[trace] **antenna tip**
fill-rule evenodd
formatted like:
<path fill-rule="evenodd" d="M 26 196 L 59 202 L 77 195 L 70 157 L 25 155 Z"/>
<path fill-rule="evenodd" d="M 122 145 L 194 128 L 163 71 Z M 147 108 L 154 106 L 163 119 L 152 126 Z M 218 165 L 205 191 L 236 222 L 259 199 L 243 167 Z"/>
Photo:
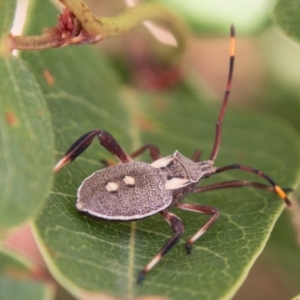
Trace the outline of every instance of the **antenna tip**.
<path fill-rule="evenodd" d="M 291 201 L 288 198 L 285 192 L 277 185 L 275 185 L 274 188 L 277 193 L 282 200 L 286 203 L 287 207 L 291 207 L 292 205 Z"/>
<path fill-rule="evenodd" d="M 230 31 L 231 36 L 230 51 L 230 56 L 233 57 L 235 56 L 235 29 L 234 24 L 231 24 Z"/>

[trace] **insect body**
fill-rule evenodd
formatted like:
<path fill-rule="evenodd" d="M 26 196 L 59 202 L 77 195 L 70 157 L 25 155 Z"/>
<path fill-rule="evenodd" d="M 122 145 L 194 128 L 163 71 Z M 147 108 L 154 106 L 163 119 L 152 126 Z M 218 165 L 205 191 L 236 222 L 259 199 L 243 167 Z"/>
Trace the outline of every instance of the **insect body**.
<path fill-rule="evenodd" d="M 174 190 L 182 189 L 184 187 L 189 187 L 196 183 L 207 174 L 213 173 L 215 169 L 212 165 L 212 161 L 194 163 L 176 151 L 174 155 L 154 161 L 151 165 L 143 162 L 134 162 L 112 166 L 96 172 L 84 180 L 78 191 L 77 209 L 81 211 L 97 217 L 113 220 L 134 220 L 147 217 L 163 210 L 171 206 L 172 204 L 181 200 L 180 193 L 175 198 Z"/>
<path fill-rule="evenodd" d="M 231 30 L 230 64 L 227 85 L 220 113 L 216 125 L 216 130 L 214 146 L 209 160 L 199 161 L 200 154 L 196 152 L 192 159 L 188 159 L 177 151 L 172 155 L 161 159 L 159 149 L 151 144 L 145 145 L 130 155 L 126 153 L 109 133 L 103 130 L 93 130 L 85 134 L 73 144 L 54 168 L 55 173 L 68 163 L 72 161 L 85 150 L 96 136 L 99 138 L 100 144 L 119 159 L 120 163 L 96 172 L 84 180 L 78 190 L 76 207 L 79 211 L 98 218 L 123 221 L 138 220 L 159 213 L 164 217 L 173 231 L 173 235 L 156 255 L 144 268 L 138 276 L 138 282 L 142 281 L 144 277 L 177 242 L 184 231 L 184 225 L 180 218 L 170 212 L 170 208 L 175 207 L 185 210 L 210 215 L 210 219 L 186 242 L 186 250 L 190 254 L 192 245 L 215 222 L 219 215 L 218 209 L 210 206 L 192 204 L 180 202 L 189 193 L 199 193 L 211 190 L 226 188 L 234 188 L 248 186 L 262 189 L 277 193 L 285 202 L 288 206 L 292 206 L 284 191 L 269 177 L 265 173 L 247 166 L 235 164 L 218 168 L 213 165 L 217 156 L 221 140 L 222 128 L 222 123 L 230 91 L 234 63 L 235 43 L 234 27 L 232 25 Z M 202 187 L 198 187 L 199 181 L 208 177 L 232 169 L 238 169 L 258 175 L 268 181 L 270 186 L 255 182 L 237 180 L 223 182 Z M 153 162 L 149 164 L 142 162 L 134 162 L 133 158 L 147 150 L 150 151 Z"/>

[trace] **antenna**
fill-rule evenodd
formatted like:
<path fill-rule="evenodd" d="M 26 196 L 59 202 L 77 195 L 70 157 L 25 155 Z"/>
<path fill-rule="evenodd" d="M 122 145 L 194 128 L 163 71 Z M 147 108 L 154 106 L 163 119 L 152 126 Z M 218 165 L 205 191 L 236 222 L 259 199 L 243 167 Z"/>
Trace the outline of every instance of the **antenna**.
<path fill-rule="evenodd" d="M 229 70 L 226 88 L 220 113 L 216 124 L 216 128 L 215 139 L 213 149 L 210 158 L 210 160 L 215 160 L 217 156 L 220 146 L 222 134 L 222 124 L 226 109 L 231 89 L 232 78 L 234 66 L 235 52 L 235 29 L 233 24 L 232 23 L 230 30 L 230 59 Z"/>

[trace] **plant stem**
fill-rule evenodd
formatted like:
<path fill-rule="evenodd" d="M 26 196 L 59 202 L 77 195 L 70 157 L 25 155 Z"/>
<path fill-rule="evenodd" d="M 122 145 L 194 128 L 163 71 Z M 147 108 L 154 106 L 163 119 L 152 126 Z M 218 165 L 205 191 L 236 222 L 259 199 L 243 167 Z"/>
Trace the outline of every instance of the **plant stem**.
<path fill-rule="evenodd" d="M 58 20 L 58 26 L 49 29 L 39 36 L 10 36 L 10 42 L 11 50 L 15 49 L 22 50 L 37 50 L 70 45 L 77 44 L 95 43 L 109 37 L 118 36 L 124 34 L 143 21 L 153 20 L 168 23 L 176 35 L 179 47 L 180 49 L 184 46 L 187 33 L 186 27 L 167 9 L 157 4 L 145 4 L 129 8 L 115 17 L 97 17 L 92 13 L 90 9 L 83 0 L 60 0 L 66 7 L 63 11 Z"/>

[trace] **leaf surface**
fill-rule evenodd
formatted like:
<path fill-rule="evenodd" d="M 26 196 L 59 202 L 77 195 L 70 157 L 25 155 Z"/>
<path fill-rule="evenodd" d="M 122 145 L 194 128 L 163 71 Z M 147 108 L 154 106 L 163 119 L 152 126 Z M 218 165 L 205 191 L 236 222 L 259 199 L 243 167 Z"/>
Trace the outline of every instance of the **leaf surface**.
<path fill-rule="evenodd" d="M 275 21 L 282 32 L 283 32 L 290 38 L 299 43 L 300 39 L 300 34 L 299 30 L 300 22 L 299 18 L 300 10 L 300 1 L 298 0 L 289 0 L 291 1 L 278 0 L 273 12 Z"/>
<path fill-rule="evenodd" d="M 83 179 L 102 167 L 101 159 L 112 158 L 96 141 L 82 156 L 56 175 L 54 187 L 44 209 L 35 222 L 35 235 L 44 257 L 54 277 L 67 289 L 76 296 L 80 296 L 87 290 L 127 298 L 143 295 L 163 295 L 175 299 L 229 299 L 242 283 L 253 263 L 264 247 L 275 222 L 283 208 L 282 202 L 276 195 L 258 190 L 248 189 L 220 190 L 199 195 L 189 195 L 184 201 L 214 206 L 220 210 L 221 216 L 211 229 L 195 244 L 191 256 L 185 253 L 184 242 L 202 226 L 208 217 L 193 213 L 174 210 L 185 222 L 186 230 L 178 245 L 149 273 L 142 285 L 136 285 L 137 274 L 157 252 L 171 235 L 171 231 L 163 219 L 158 215 L 137 222 L 125 223 L 92 220 L 78 214 L 75 207 L 77 189 Z M 211 151 L 220 102 L 215 106 L 208 104 L 202 95 L 183 84 L 172 91 L 158 94 L 146 94 L 124 86 L 110 63 L 101 52 L 90 46 L 48 50 L 35 53 L 23 53 L 24 57 L 33 69 L 45 95 L 50 109 L 54 128 L 58 159 L 77 138 L 93 128 L 107 129 L 127 151 L 131 152 L 143 144 L 152 143 L 159 146 L 163 156 L 170 155 L 177 149 L 186 156 L 192 156 L 193 151 L 200 148 L 203 152 L 203 159 L 207 159 Z M 217 161 L 218 166 L 239 162 L 261 169 L 274 178 L 282 186 L 294 186 L 299 176 L 299 137 L 287 124 L 269 116 L 233 112 L 229 110 L 224 121 L 222 145 Z M 31 22 L 26 24 L 29 33 L 34 28 L 43 28 L 54 20 L 56 13 L 47 2 L 36 1 L 31 11 L 32 15 Z M 212 178 L 200 184 L 237 179 L 258 180 L 256 176 L 237 171 L 231 171 Z M 55 84 L 49 85 L 41 75 L 46 68 Z M 151 162 L 146 153 L 141 159 Z"/>
<path fill-rule="evenodd" d="M 2 2 L 1 0 L 0 6 L 1 10 L 0 11 L 1 20 L 0 27 L 0 34 L 1 38 L 4 34 L 8 33 L 12 25 L 17 0 L 3 0 Z"/>
<path fill-rule="evenodd" d="M 49 191 L 52 177 L 51 170 L 53 163 L 53 136 L 51 127 L 49 114 L 44 97 L 35 79 L 32 75 L 26 64 L 20 59 L 10 56 L 0 56 L 0 109 L 1 113 L 0 120 L 0 212 L 0 229 L 10 227 L 16 226 L 26 220 L 38 210 Z M 7 31 L 9 27 L 8 19 L 13 17 L 11 4 L 8 4 L 9 1 L 2 1 L 0 8 L 0 19 L 3 20 L 2 29 Z M 9 32 L 2 32 L 0 36 L 7 34 Z"/>

